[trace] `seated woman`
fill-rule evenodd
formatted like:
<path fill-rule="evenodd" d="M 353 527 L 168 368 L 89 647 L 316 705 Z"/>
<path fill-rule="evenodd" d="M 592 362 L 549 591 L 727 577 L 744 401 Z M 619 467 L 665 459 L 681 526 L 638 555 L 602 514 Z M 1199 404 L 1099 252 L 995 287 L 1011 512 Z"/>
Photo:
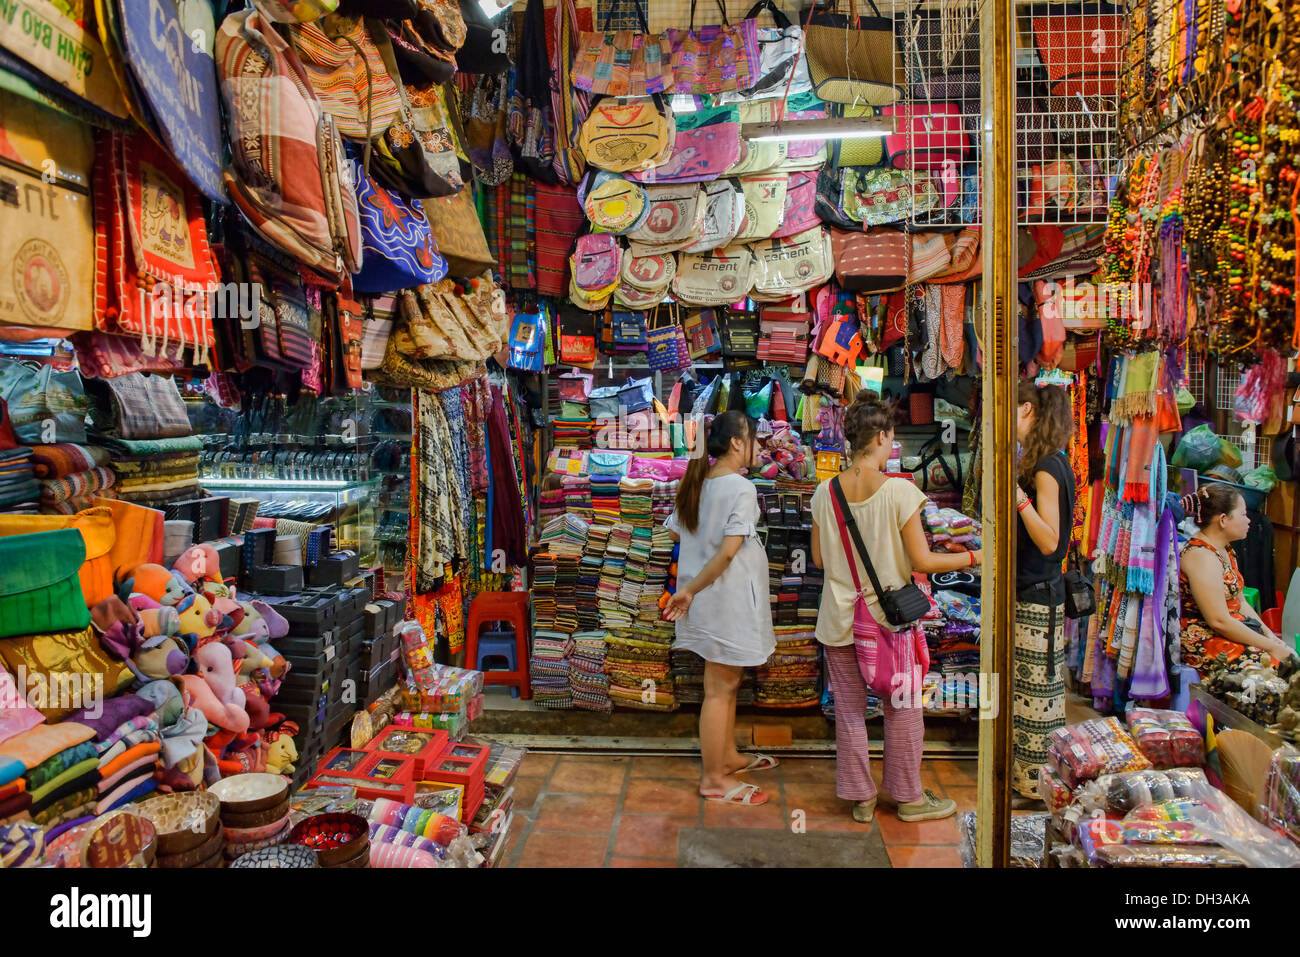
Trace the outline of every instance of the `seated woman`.
<path fill-rule="evenodd" d="M 1226 485 L 1203 485 L 1197 493 L 1183 498 L 1184 508 L 1200 530 L 1182 549 L 1180 568 L 1181 617 L 1183 662 L 1204 674 L 1207 664 L 1223 652 L 1234 671 L 1252 664 L 1270 664 L 1269 656 L 1277 662 L 1296 654 L 1265 626 L 1249 603 L 1242 599 L 1244 583 L 1230 545 L 1247 537 L 1250 525 L 1243 496 Z"/>

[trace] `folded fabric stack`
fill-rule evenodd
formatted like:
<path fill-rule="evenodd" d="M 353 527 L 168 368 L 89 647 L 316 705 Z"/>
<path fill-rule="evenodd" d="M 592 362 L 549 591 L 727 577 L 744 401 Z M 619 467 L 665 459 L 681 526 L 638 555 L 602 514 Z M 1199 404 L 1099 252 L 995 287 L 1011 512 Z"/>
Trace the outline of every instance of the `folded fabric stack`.
<path fill-rule="evenodd" d="M 675 499 L 679 482 L 675 480 L 668 482 L 655 481 L 652 496 L 652 506 L 653 520 L 656 525 L 662 525 L 675 508 Z"/>
<path fill-rule="evenodd" d="M 542 707 L 552 709 L 565 709 L 573 707 L 574 702 L 570 686 L 570 672 L 569 657 L 575 645 L 569 633 L 553 629 L 535 629 L 530 664 L 530 679 L 534 702 Z"/>
<path fill-rule="evenodd" d="M 538 514 L 539 520 L 543 527 L 556 518 L 562 516 L 566 513 L 564 489 L 543 490 L 539 494 L 539 501 Z"/>
<path fill-rule="evenodd" d="M 767 663 L 757 669 L 755 702 L 759 707 L 780 708 L 797 708 L 818 706 L 822 697 L 820 648 L 816 640 L 814 628 L 802 626 L 780 626 L 775 629 L 776 637 L 776 648 Z"/>
<path fill-rule="evenodd" d="M 659 603 L 668 583 L 674 545 L 671 535 L 663 526 L 657 526 L 651 535 L 650 552 L 645 565 L 645 580 L 641 593 L 638 617 L 638 622 L 652 628 L 662 623 L 662 613 Z"/>
<path fill-rule="evenodd" d="M 609 634 L 605 670 L 610 682 L 609 695 L 617 706 L 642 710 L 671 711 L 676 709 L 670 665 L 670 643 L 617 634 Z"/>
<path fill-rule="evenodd" d="M 41 490 L 34 471 L 31 448 L 20 446 L 0 452 L 0 511 L 30 514 L 36 513 Z"/>
<path fill-rule="evenodd" d="M 601 613 L 603 628 L 614 631 L 623 631 L 632 626 L 632 616 L 620 602 L 620 594 L 632 533 L 631 526 L 620 522 L 611 527 L 607 539 L 601 576 L 598 588 L 598 607 Z"/>
<path fill-rule="evenodd" d="M 674 693 L 678 704 L 701 704 L 704 697 L 704 676 L 705 662 L 699 655 L 687 650 L 674 648 L 671 652 L 671 665 Z M 744 669 L 741 683 L 737 693 L 737 705 L 742 706 L 751 706 L 755 705 L 756 681 L 754 669 Z"/>
<path fill-rule="evenodd" d="M 577 632 L 573 637 L 574 649 L 569 661 L 570 669 L 570 688 L 574 708 L 606 713 L 612 710 L 609 689 L 610 682 L 604 671 L 607 651 L 606 642 L 607 633 L 602 630 Z"/>
<path fill-rule="evenodd" d="M 94 732 L 86 726 L 66 720 L 55 724 L 39 724 L 0 743 L 0 779 L 11 778 L 1 786 L 12 795 L 0 801 L 0 820 L 30 820 L 45 827 L 70 819 L 96 813 L 97 788 L 100 778 L 97 753 L 92 740 Z M 10 768 L 9 776 L 3 770 L 7 763 Z M 14 781 L 22 780 L 15 791 Z"/>
<path fill-rule="evenodd" d="M 605 548 L 607 543 L 609 526 L 593 525 L 588 528 L 586 544 L 578 568 L 577 593 L 577 610 L 580 630 L 588 632 L 601 627 L 601 614 L 599 604 L 599 587 L 603 573 Z"/>
<path fill-rule="evenodd" d="M 92 506 L 95 498 L 116 498 L 112 489 L 115 479 L 113 471 L 109 469 L 110 457 L 108 450 L 99 446 L 58 443 L 60 444 L 32 446 L 32 462 L 35 474 L 40 483 L 40 503 L 42 512 L 58 514 L 72 514 Z"/>
<path fill-rule="evenodd" d="M 619 490 L 621 478 L 615 474 L 593 474 L 590 479 L 590 492 L 593 521 L 611 524 L 620 522 L 620 499 Z"/>
<path fill-rule="evenodd" d="M 558 448 L 567 448 L 588 449 L 592 448 L 592 437 L 595 426 L 595 422 L 589 418 L 573 418 L 557 417 L 552 419 L 554 430 L 554 446 Z"/>
<path fill-rule="evenodd" d="M 653 526 L 652 505 L 652 496 L 655 482 L 650 479 L 634 479 L 624 477 L 619 484 L 620 519 L 637 527 L 649 528 Z"/>
<path fill-rule="evenodd" d="M 115 487 L 119 498 L 139 504 L 154 506 L 194 497 L 199 494 L 198 459 L 204 443 L 199 435 L 170 438 L 129 440 L 112 438 L 103 439 L 112 456 L 117 479 Z"/>
<path fill-rule="evenodd" d="M 546 550 L 535 554 L 533 564 L 533 583 L 532 596 L 535 628 L 554 628 L 556 610 L 555 592 L 556 574 L 556 557 Z"/>
<path fill-rule="evenodd" d="M 979 523 L 957 510 L 950 508 L 940 508 L 928 499 L 923 508 L 923 523 L 932 551 L 947 552 L 958 552 L 981 548 L 981 529 Z"/>
<path fill-rule="evenodd" d="M 563 509 L 565 513 L 581 518 L 589 522 L 593 521 L 593 508 L 590 479 L 585 476 L 566 475 L 562 478 L 563 498 Z"/>

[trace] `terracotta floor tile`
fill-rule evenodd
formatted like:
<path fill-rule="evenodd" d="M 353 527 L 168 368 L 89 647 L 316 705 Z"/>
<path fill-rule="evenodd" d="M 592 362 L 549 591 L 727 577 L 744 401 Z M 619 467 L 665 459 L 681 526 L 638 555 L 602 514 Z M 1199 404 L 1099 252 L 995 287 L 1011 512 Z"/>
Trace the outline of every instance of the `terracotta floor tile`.
<path fill-rule="evenodd" d="M 664 815 L 624 814 L 620 820 L 614 846 L 614 854 L 641 857 L 653 857 L 676 858 L 678 851 L 678 831 L 681 826 L 695 826 L 698 819 L 694 816 L 675 817 Z"/>
<path fill-rule="evenodd" d="M 623 802 L 623 813 L 638 813 L 693 816 L 698 814 L 700 799 L 698 793 L 698 781 L 694 776 L 689 779 L 667 780 L 645 779 L 634 779 L 629 782 Z"/>
<path fill-rule="evenodd" d="M 957 802 L 959 815 L 964 812 L 977 809 L 977 787 L 946 786 L 945 791 L 946 795 Z"/>
<path fill-rule="evenodd" d="M 862 824 L 853 819 L 849 810 L 851 806 L 849 802 L 845 802 L 845 810 L 843 814 L 829 817 L 825 816 L 819 817 L 810 816 L 805 820 L 806 833 L 819 833 L 838 832 L 865 835 L 870 833 L 875 824 Z"/>
<path fill-rule="evenodd" d="M 613 868 L 677 868 L 677 863 L 675 859 L 663 859 L 628 857 L 616 857 L 611 858 L 609 866 Z"/>
<path fill-rule="evenodd" d="M 578 834 L 551 832 L 534 832 L 529 837 L 521 852 L 517 867 L 581 867 L 598 868 L 604 865 L 608 840 L 608 834 Z"/>
<path fill-rule="evenodd" d="M 521 764 L 518 776 L 545 776 L 550 774 L 554 767 L 559 756 L 555 754 L 531 752 L 526 753 Z"/>
<path fill-rule="evenodd" d="M 637 756 L 632 759 L 631 778 L 642 778 L 698 779 L 700 772 L 700 761 L 698 756 Z"/>
<path fill-rule="evenodd" d="M 891 845 L 887 847 L 892 865 L 899 868 L 958 868 L 963 867 L 959 851 L 955 845 L 897 846 Z"/>
<path fill-rule="evenodd" d="M 612 827 L 617 808 L 617 797 L 612 795 L 580 795 L 547 793 L 541 798 L 534 821 L 534 831 L 601 832 L 607 836 Z"/>
<path fill-rule="evenodd" d="M 621 792 L 629 760 L 624 757 L 581 758 L 562 756 L 558 761 L 547 785 L 548 794 L 557 792 L 616 795 Z"/>
<path fill-rule="evenodd" d="M 834 760 L 816 759 L 798 759 L 782 758 L 779 770 L 783 780 L 788 788 L 791 784 L 831 782 L 832 789 L 836 775 L 836 766 Z"/>
<path fill-rule="evenodd" d="M 834 781 L 814 783 L 792 783 L 787 780 L 784 786 L 787 811 L 791 813 L 801 809 L 807 817 L 831 817 L 843 814 L 847 815 L 853 804 L 836 796 Z"/>
<path fill-rule="evenodd" d="M 512 784 L 515 794 L 515 810 L 521 812 L 528 813 L 532 811 L 542 790 L 546 779 L 539 777 L 526 778 L 516 777 Z"/>
<path fill-rule="evenodd" d="M 959 841 L 959 833 L 956 816 L 941 820 L 910 823 L 900 821 L 892 809 L 878 809 L 875 819 L 881 830 L 881 834 L 888 845 L 955 844 Z"/>
<path fill-rule="evenodd" d="M 703 827 L 748 827 L 766 829 L 780 829 L 789 827 L 789 819 L 782 811 L 779 802 L 771 801 L 765 805 L 754 807 L 728 805 L 717 802 L 705 802 Z"/>
<path fill-rule="evenodd" d="M 946 788 L 950 786 L 974 786 L 978 784 L 978 762 L 969 760 L 932 760 L 925 763 L 933 770 L 940 784 Z"/>

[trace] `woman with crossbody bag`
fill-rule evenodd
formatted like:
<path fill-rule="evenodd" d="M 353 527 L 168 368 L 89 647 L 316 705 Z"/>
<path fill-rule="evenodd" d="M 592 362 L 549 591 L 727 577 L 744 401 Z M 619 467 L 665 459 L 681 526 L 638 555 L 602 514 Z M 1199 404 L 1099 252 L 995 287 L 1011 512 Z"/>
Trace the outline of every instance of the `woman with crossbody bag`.
<path fill-rule="evenodd" d="M 931 553 L 920 518 L 926 495 L 907 479 L 884 475 L 894 440 L 894 409 L 864 389 L 846 412 L 844 430 L 852 449 L 852 465 L 838 476 L 819 485 L 813 497 L 812 558 L 826 573 L 815 636 L 825 648 L 828 672 L 835 699 L 837 752 L 837 796 L 854 802 L 852 815 L 859 823 L 871 823 L 879 796 L 897 807 L 898 819 L 910 822 L 939 819 L 955 814 L 956 803 L 922 788 L 920 773 L 924 732 L 920 683 L 928 667 L 928 650 L 918 622 L 930 609 L 930 601 L 913 582 L 913 573 L 940 573 L 979 565 L 982 552 Z M 868 688 L 880 696 L 884 715 L 884 774 L 880 796 L 871 775 L 865 719 Z"/>

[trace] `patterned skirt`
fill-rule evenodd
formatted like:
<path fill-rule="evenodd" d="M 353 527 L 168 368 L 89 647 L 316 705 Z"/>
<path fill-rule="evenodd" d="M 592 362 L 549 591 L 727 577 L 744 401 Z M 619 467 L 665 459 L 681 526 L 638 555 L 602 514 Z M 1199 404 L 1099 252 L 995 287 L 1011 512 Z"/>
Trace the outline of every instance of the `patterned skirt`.
<path fill-rule="evenodd" d="M 1053 667 L 1049 678 L 1048 631 L 1052 610 L 1049 606 L 1028 602 L 1016 602 L 1014 649 L 1013 749 L 1012 788 L 1025 797 L 1038 797 L 1037 786 L 1039 769 L 1047 760 L 1047 736 L 1065 723 L 1064 673 L 1065 669 L 1064 608 L 1056 608 L 1055 639 L 1051 658 Z"/>

